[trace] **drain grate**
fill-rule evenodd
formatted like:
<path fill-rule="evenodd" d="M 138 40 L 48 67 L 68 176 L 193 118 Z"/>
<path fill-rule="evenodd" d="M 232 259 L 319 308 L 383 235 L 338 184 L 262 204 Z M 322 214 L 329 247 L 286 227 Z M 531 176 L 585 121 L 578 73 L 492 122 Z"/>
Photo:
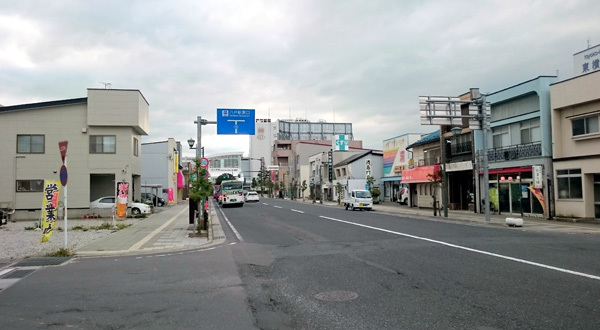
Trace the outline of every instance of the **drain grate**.
<path fill-rule="evenodd" d="M 35 269 L 17 269 L 6 274 L 1 277 L 0 278 L 5 279 L 18 279 L 23 278 L 31 273 L 35 271 Z"/>
<path fill-rule="evenodd" d="M 73 257 L 40 257 L 36 258 L 31 258 L 25 259 L 21 261 L 12 267 L 17 267 L 38 266 L 42 266 L 59 265 L 71 259 Z"/>

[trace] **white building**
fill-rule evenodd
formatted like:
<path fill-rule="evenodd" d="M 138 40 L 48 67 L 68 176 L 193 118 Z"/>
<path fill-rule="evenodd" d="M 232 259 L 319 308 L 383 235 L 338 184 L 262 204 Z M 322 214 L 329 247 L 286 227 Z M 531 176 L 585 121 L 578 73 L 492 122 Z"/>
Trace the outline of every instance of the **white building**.
<path fill-rule="evenodd" d="M 115 196 L 117 182 L 124 181 L 129 183 L 129 202 L 141 198 L 141 168 L 140 145 L 141 137 L 149 133 L 149 104 L 139 90 L 88 89 L 87 97 L 0 107 L 0 137 L 3 142 L 0 146 L 0 202 L 10 202 L 16 210 L 13 219 L 41 219 L 41 212 L 44 180 L 59 180 L 59 173 L 62 163 L 58 145 L 59 141 L 68 141 L 66 164 L 68 175 L 68 203 L 69 215 L 77 216 L 89 212 L 90 201 L 103 196 Z"/>
<path fill-rule="evenodd" d="M 226 153 L 223 153 L 211 155 L 206 157 L 209 161 L 208 172 L 209 170 L 209 179 L 214 183 L 217 178 L 224 173 L 228 173 L 232 175 L 240 181 L 244 182 L 245 180 L 244 172 L 242 168 L 242 160 L 243 152 L 230 152 Z"/>
<path fill-rule="evenodd" d="M 164 198 L 169 203 L 175 203 L 182 199 L 181 193 L 183 188 L 184 180 L 182 173 L 179 169 L 180 167 L 181 143 L 170 138 L 166 141 L 142 143 L 142 178 L 141 180 L 143 192 L 152 193 Z"/>

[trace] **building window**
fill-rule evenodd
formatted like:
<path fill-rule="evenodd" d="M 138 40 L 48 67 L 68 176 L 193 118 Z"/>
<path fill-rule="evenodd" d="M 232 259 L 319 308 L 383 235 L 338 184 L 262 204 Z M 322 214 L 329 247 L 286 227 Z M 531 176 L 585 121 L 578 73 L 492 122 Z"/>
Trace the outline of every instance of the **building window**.
<path fill-rule="evenodd" d="M 133 155 L 136 157 L 138 157 L 139 153 L 139 141 L 138 139 L 134 137 L 133 140 Z"/>
<path fill-rule="evenodd" d="M 44 184 L 44 180 L 17 180 L 16 183 L 16 191 L 19 192 L 42 192 L 43 190 Z"/>
<path fill-rule="evenodd" d="M 590 117 L 581 118 L 572 120 L 572 133 L 574 137 L 588 134 L 599 133 L 598 116 L 592 116 Z"/>
<path fill-rule="evenodd" d="M 537 142 L 541 141 L 541 135 L 539 119 L 534 119 L 536 120 L 532 120 L 526 121 L 521 123 L 521 144 Z"/>
<path fill-rule="evenodd" d="M 90 138 L 90 153 L 94 154 L 111 153 L 116 153 L 116 136 L 112 135 L 102 136 L 104 135 L 91 135 Z"/>
<path fill-rule="evenodd" d="M 509 146 L 510 144 L 510 138 L 507 125 L 493 130 L 493 147 L 495 148 L 499 148 L 505 146 Z"/>
<path fill-rule="evenodd" d="M 342 174 L 344 178 L 345 176 L 346 178 L 347 174 L 346 168 L 342 168 Z"/>
<path fill-rule="evenodd" d="M 45 135 L 17 135 L 17 153 L 23 153 L 32 154 L 30 153 L 43 154 L 45 151 Z"/>
<path fill-rule="evenodd" d="M 558 195 L 559 199 L 583 199 L 582 190 L 582 180 L 581 169 L 568 169 L 566 170 L 557 170 L 558 190 Z"/>
<path fill-rule="evenodd" d="M 239 168 L 239 162 L 237 157 L 235 156 L 230 156 L 223 159 L 224 162 L 223 167 L 226 168 Z"/>

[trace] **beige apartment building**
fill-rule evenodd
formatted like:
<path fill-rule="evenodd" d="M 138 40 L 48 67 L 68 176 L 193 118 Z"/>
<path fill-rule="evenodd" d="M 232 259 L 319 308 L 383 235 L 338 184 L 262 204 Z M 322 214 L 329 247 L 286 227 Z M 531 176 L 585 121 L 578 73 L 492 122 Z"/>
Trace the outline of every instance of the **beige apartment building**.
<path fill-rule="evenodd" d="M 594 219 L 600 220 L 600 132 L 599 128 L 600 110 L 600 70 L 551 85 L 551 97 L 553 128 L 553 153 L 556 208 L 555 212 L 557 217 L 570 217 Z"/>
<path fill-rule="evenodd" d="M 129 182 L 129 202 L 141 198 L 141 137 L 149 133 L 149 104 L 139 90 L 87 89 L 87 97 L 0 107 L 0 155 L 0 202 L 15 209 L 13 219 L 40 219 L 41 213 L 44 180 L 59 180 L 62 161 L 58 145 L 60 141 L 68 141 L 66 162 L 67 172 L 67 204 L 69 217 L 76 217 L 90 212 L 89 207 L 91 201 L 103 196 L 115 196 L 117 182 Z M 61 189 L 61 200 L 65 189 Z"/>

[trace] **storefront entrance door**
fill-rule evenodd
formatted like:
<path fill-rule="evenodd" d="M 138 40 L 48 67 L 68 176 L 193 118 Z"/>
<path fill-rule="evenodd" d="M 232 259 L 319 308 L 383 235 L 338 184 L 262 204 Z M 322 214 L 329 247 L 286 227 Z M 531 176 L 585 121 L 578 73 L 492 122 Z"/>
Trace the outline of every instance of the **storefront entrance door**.
<path fill-rule="evenodd" d="M 520 183 L 513 183 L 501 182 L 499 186 L 499 209 L 501 213 L 521 213 L 521 209 L 522 189 Z"/>

